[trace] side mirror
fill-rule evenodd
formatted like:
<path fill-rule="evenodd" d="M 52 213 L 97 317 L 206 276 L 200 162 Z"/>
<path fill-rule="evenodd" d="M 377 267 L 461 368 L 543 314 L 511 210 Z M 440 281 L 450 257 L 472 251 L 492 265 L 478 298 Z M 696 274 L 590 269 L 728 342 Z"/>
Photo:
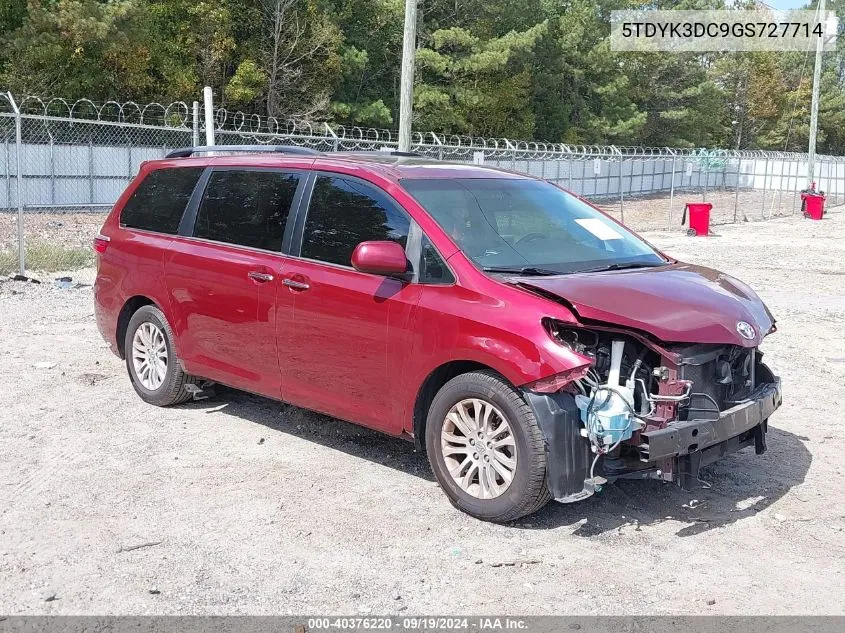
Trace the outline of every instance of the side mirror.
<path fill-rule="evenodd" d="M 352 266 L 360 272 L 388 276 L 404 276 L 408 269 L 408 264 L 405 252 L 402 246 L 395 242 L 389 241 L 367 241 L 359 244 L 353 252 L 351 259 Z"/>

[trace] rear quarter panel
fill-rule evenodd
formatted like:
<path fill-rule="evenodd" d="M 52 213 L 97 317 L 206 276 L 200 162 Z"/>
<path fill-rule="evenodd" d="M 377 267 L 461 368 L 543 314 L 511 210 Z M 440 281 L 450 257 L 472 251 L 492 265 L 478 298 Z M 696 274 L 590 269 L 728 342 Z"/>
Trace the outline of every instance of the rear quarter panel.
<path fill-rule="evenodd" d="M 140 295 L 149 299 L 171 320 L 168 296 L 164 282 L 164 254 L 172 240 L 167 236 L 133 230 L 118 229 L 109 236 L 111 240 L 105 253 L 100 257 L 98 273 L 94 291 L 95 301 L 98 306 L 97 319 L 99 329 L 108 342 L 116 349 L 117 322 L 120 311 L 130 298 Z"/>
<path fill-rule="evenodd" d="M 149 165 L 143 163 L 139 173 L 117 201 L 100 232 L 110 240 L 105 252 L 97 256 L 97 273 L 94 289 L 95 317 L 100 332 L 114 352 L 118 353 L 116 334 L 119 314 L 126 302 L 133 297 L 140 296 L 148 298 L 170 319 L 171 310 L 164 281 L 164 257 L 172 238 L 166 235 L 141 230 L 121 228 L 120 223 L 120 213 L 128 199 L 149 171 Z"/>

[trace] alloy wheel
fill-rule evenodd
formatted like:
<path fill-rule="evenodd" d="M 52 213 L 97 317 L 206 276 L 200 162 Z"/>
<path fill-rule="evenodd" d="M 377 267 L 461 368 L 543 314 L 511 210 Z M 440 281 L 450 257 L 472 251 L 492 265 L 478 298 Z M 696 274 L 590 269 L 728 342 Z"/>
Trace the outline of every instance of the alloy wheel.
<path fill-rule="evenodd" d="M 163 383 L 167 372 L 168 354 L 165 336 L 162 330 L 156 325 L 150 322 L 144 322 L 136 329 L 132 343 L 132 360 L 135 373 L 142 386 L 148 390 L 153 391 L 157 390 Z"/>
<path fill-rule="evenodd" d="M 489 402 L 477 398 L 463 399 L 454 405 L 447 414 L 441 432 L 441 446 L 444 460 L 451 477 L 464 492 L 478 499 L 493 499 L 504 493 L 513 480 L 517 464 L 516 443 L 510 424 L 501 411 Z"/>

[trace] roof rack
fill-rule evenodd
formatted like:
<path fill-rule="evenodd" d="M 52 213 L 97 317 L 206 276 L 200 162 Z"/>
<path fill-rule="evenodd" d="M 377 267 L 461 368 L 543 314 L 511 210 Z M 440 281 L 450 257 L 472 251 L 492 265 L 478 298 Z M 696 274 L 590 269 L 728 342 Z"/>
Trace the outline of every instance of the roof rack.
<path fill-rule="evenodd" d="M 216 145 L 214 146 L 204 146 L 180 148 L 170 152 L 166 155 L 166 159 L 175 158 L 189 157 L 195 154 L 215 152 L 273 153 L 314 156 L 323 155 L 323 152 L 310 148 L 298 146 L 278 145 Z"/>
<path fill-rule="evenodd" d="M 344 150 L 332 152 L 332 154 L 366 155 L 373 156 L 385 156 L 408 157 L 414 157 L 431 158 L 424 154 L 416 152 L 393 150 L 364 150 L 358 151 L 354 150 L 344 151 Z"/>

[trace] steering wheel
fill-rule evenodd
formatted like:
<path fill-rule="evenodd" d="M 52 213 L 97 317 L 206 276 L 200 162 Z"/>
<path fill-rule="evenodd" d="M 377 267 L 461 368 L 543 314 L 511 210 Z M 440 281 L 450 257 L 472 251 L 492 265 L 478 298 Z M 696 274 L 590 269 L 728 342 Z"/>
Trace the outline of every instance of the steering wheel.
<path fill-rule="evenodd" d="M 525 235 L 516 241 L 513 246 L 515 248 L 523 243 L 527 243 L 535 241 L 542 239 L 547 239 L 548 236 L 544 234 L 536 232 L 532 232 Z"/>

